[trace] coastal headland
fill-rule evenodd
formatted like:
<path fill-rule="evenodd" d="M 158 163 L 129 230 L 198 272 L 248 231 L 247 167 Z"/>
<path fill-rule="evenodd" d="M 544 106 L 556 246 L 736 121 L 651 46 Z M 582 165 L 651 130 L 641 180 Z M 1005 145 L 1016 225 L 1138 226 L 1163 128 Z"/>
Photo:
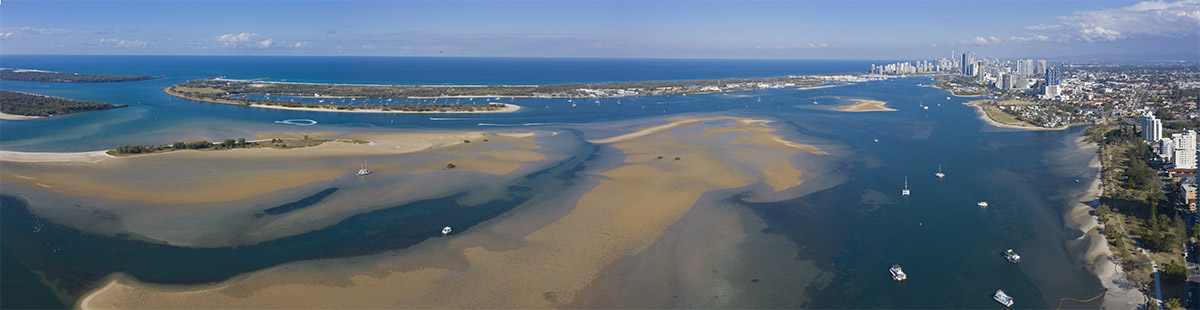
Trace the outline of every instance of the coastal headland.
<path fill-rule="evenodd" d="M 747 240 L 746 233 L 762 226 L 728 217 L 720 229 L 703 229 L 699 237 L 710 241 L 675 244 L 670 254 L 652 250 L 660 240 L 682 238 L 678 225 L 700 225 L 685 219 L 699 206 L 713 202 L 702 197 L 715 191 L 752 188 L 757 191 L 786 192 L 817 176 L 801 171 L 826 154 L 820 148 L 786 140 L 766 121 L 723 117 L 703 118 L 671 118 L 667 123 L 591 141 L 603 148 L 594 162 L 609 163 L 585 169 L 576 185 L 549 199 L 489 221 L 463 233 L 432 239 L 399 251 L 361 257 L 289 263 L 209 285 L 191 286 L 162 286 L 122 276 L 110 277 L 103 285 L 80 300 L 77 306 L 84 309 L 117 308 L 250 308 L 273 307 L 296 308 L 517 308 L 598 307 L 588 292 L 624 287 L 619 278 L 640 277 L 611 267 L 619 261 L 635 255 L 664 257 L 685 251 L 718 254 L 729 260 L 681 262 L 678 268 L 658 268 L 653 277 L 677 280 L 648 294 L 642 304 L 689 307 L 738 307 L 736 295 L 754 292 L 729 291 L 729 279 L 686 276 L 725 270 L 739 264 L 735 254 Z M 796 287 L 819 284 L 816 278 L 796 278 Z M 798 263 L 789 255 L 783 255 L 779 262 Z M 788 244 L 780 240 L 755 246 Z M 733 298 L 712 299 L 713 294 L 724 294 Z M 685 288 L 689 292 L 672 297 L 672 293 Z"/>

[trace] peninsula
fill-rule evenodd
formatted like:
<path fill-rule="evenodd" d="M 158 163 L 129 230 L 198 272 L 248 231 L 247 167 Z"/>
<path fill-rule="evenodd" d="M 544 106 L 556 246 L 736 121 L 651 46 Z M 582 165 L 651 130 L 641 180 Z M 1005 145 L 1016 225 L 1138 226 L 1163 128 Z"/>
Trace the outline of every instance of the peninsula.
<path fill-rule="evenodd" d="M 36 70 L 16 69 L 2 69 L 0 72 L 0 80 L 43 82 L 93 83 L 104 82 L 116 82 L 137 81 L 161 78 L 165 76 L 117 75 L 86 74 L 74 73 L 66 73 Z"/>
<path fill-rule="evenodd" d="M 295 98 L 441 98 L 448 97 L 469 98 L 480 97 L 595 98 L 699 94 L 791 87 L 806 87 L 819 85 L 834 77 L 810 76 L 784 76 L 782 77 L 704 80 L 557 84 L 545 85 L 468 85 L 458 86 L 389 85 L 324 84 L 235 80 L 218 77 L 176 84 L 163 89 L 167 94 L 184 99 L 221 104 L 242 105 L 268 108 L 322 110 L 345 112 L 413 113 L 498 112 L 516 111 L 513 106 L 493 103 L 489 104 L 367 104 L 351 106 L 320 102 L 299 102 Z M 291 98 L 287 100 L 271 98 Z"/>
<path fill-rule="evenodd" d="M 127 105 L 117 105 L 94 101 L 83 101 L 24 93 L 8 91 L 0 91 L 0 119 L 24 119 L 85 112 L 124 107 Z"/>

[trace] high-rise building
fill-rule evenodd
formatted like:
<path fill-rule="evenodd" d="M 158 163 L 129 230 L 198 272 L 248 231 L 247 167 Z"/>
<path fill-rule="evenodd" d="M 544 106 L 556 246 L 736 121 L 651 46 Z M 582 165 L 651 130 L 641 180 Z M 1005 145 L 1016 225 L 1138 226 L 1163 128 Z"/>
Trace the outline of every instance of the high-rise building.
<path fill-rule="evenodd" d="M 1173 159 L 1175 164 L 1175 168 L 1180 169 L 1196 169 L 1196 132 L 1193 130 L 1188 130 L 1181 134 L 1173 134 L 1174 150 Z"/>
<path fill-rule="evenodd" d="M 1051 66 L 1045 71 L 1046 77 L 1045 76 L 1046 83 L 1045 90 L 1042 98 L 1049 99 L 1053 99 L 1057 98 L 1061 95 L 1060 78 L 1060 71 L 1057 67 Z"/>
<path fill-rule="evenodd" d="M 1034 69 L 1034 72 L 1040 72 L 1038 73 L 1044 72 L 1048 68 L 1046 60 L 1038 60 Z"/>
<path fill-rule="evenodd" d="M 1157 119 L 1152 113 L 1147 113 L 1142 116 L 1141 127 L 1142 125 L 1142 137 L 1150 141 L 1156 141 L 1162 138 L 1162 127 L 1161 120 Z"/>
<path fill-rule="evenodd" d="M 1159 151 L 1158 155 L 1166 161 L 1172 161 L 1174 150 L 1174 140 L 1167 138 L 1161 138 L 1158 140 L 1159 146 Z"/>
<path fill-rule="evenodd" d="M 1061 73 L 1059 68 L 1052 66 L 1046 69 L 1046 75 L 1045 80 L 1046 78 L 1047 85 L 1060 85 L 1060 75 Z"/>
<path fill-rule="evenodd" d="M 961 57 L 961 63 L 960 61 L 961 69 L 960 73 L 963 75 L 974 75 L 970 70 L 971 64 L 972 66 L 975 62 L 971 56 L 969 52 L 964 52 Z"/>
<path fill-rule="evenodd" d="M 1011 74 L 1002 74 L 1001 77 L 1000 81 L 1001 81 L 1000 89 L 1008 90 L 1013 88 L 1013 75 Z"/>

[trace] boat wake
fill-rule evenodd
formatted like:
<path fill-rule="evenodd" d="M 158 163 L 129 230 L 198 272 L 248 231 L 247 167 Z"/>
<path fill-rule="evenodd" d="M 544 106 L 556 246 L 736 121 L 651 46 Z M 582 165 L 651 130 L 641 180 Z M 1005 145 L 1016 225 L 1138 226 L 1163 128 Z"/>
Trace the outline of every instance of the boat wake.
<path fill-rule="evenodd" d="M 309 126 L 317 124 L 318 122 L 314 120 L 308 119 L 287 119 L 289 120 L 275 121 L 273 123 L 281 124 L 285 124 L 301 126 Z"/>

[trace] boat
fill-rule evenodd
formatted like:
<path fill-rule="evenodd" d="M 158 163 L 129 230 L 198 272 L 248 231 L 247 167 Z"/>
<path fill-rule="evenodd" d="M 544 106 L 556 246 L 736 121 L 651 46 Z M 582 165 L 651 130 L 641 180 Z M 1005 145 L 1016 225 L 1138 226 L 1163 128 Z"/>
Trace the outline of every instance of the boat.
<path fill-rule="evenodd" d="M 927 110 L 930 108 L 927 106 L 923 106 L 923 109 Z"/>
<path fill-rule="evenodd" d="M 1005 258 L 1011 263 L 1019 263 L 1021 259 L 1020 255 L 1016 254 L 1012 249 L 1008 249 L 1004 254 Z"/>
<path fill-rule="evenodd" d="M 909 196 L 910 194 L 910 190 L 908 189 L 907 182 L 907 177 L 905 177 L 905 185 L 903 190 L 902 188 L 902 195 L 905 196 Z"/>
<path fill-rule="evenodd" d="M 946 97 L 947 100 L 950 100 L 952 98 L 950 97 Z"/>
<path fill-rule="evenodd" d="M 980 207 L 988 207 L 988 202 L 985 201 L 981 201 L 976 204 Z"/>
<path fill-rule="evenodd" d="M 945 174 L 940 170 L 942 170 L 940 164 L 938 166 L 938 172 L 934 175 L 939 178 L 944 178 Z"/>
<path fill-rule="evenodd" d="M 368 170 L 365 165 L 366 165 L 366 161 L 364 160 L 362 165 L 360 169 L 357 173 L 357 175 L 362 176 L 368 175 L 372 173 L 372 171 Z"/>
<path fill-rule="evenodd" d="M 892 266 L 891 265 L 890 272 L 892 276 L 895 281 L 902 281 L 906 280 L 907 276 L 903 271 L 901 267 L 897 264 Z"/>
<path fill-rule="evenodd" d="M 1006 306 L 1007 307 L 1011 307 L 1013 303 L 1013 299 L 1009 296 L 1002 290 L 997 290 L 993 297 L 996 301 Z"/>
<path fill-rule="evenodd" d="M 442 231 L 443 236 L 445 236 L 452 232 L 452 228 L 449 226 L 447 226 L 443 228 Z"/>

